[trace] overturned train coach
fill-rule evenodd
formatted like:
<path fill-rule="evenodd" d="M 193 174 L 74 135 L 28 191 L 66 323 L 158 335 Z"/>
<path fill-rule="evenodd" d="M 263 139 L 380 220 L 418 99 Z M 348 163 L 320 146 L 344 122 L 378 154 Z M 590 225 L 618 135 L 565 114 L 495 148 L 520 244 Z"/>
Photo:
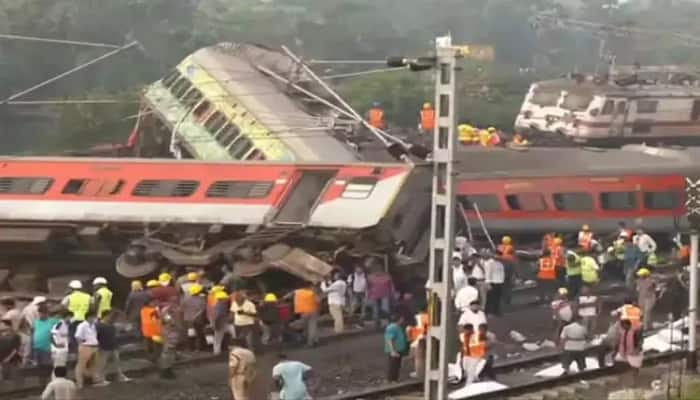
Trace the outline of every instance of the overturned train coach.
<path fill-rule="evenodd" d="M 7 254 L 46 252 L 47 256 L 56 253 L 102 251 L 118 255 L 117 272 L 126 277 L 145 276 L 164 266 L 214 266 L 226 261 L 242 260 L 251 263 L 275 260 L 264 257 L 282 256 L 278 250 L 266 251 L 273 245 L 286 244 L 322 253 L 344 248 L 359 255 L 392 252 L 397 246 L 416 248 L 421 228 L 429 218 L 430 179 L 426 175 L 429 171 L 404 164 L 359 163 L 344 165 L 322 164 L 287 164 L 264 162 L 239 162 L 211 163 L 195 161 L 89 158 L 3 158 L 0 163 L 0 252 Z"/>
<path fill-rule="evenodd" d="M 340 248 L 361 256 L 373 254 L 398 254 L 395 260 L 421 265 L 427 256 L 430 213 L 431 166 L 379 163 L 323 164 L 289 164 L 251 161 L 215 163 L 196 161 L 90 158 L 0 158 L 0 254 L 7 256 L 42 253 L 48 256 L 100 251 L 118 256 L 117 271 L 127 277 L 147 275 L 166 265 L 214 267 L 224 261 L 270 262 L 282 253 L 269 250 L 281 244 L 331 256 Z M 459 153 L 457 194 L 463 217 L 460 229 L 480 233 L 536 237 L 547 231 L 574 233 L 586 222 L 598 233 L 613 232 L 620 220 L 656 233 L 672 233 L 686 229 L 684 198 L 685 176 L 700 176 L 700 150 L 628 146 L 622 149 L 465 149 Z"/>

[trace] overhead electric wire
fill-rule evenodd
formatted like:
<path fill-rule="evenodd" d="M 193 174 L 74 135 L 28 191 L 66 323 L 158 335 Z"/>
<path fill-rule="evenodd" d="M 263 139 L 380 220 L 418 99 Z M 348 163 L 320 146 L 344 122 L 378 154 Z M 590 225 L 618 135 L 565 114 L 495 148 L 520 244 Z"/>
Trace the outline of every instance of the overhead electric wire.
<path fill-rule="evenodd" d="M 54 44 L 61 44 L 79 46 L 117 49 L 123 46 L 119 45 L 109 44 L 82 41 L 78 41 L 57 39 L 46 38 L 9 34 L 0 34 L 0 39 L 15 40 L 28 41 L 49 43 Z"/>

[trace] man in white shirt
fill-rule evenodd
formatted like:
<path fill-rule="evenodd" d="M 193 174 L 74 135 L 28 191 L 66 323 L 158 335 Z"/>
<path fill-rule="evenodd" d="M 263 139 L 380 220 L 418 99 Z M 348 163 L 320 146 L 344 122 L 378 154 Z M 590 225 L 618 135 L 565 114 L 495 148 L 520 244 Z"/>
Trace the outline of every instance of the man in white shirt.
<path fill-rule="evenodd" d="M 51 347 L 51 353 L 54 368 L 67 366 L 67 362 L 69 350 L 70 334 L 70 325 L 72 313 L 66 309 L 62 309 L 59 315 L 61 319 L 51 330 L 51 338 L 52 342 Z"/>
<path fill-rule="evenodd" d="M 473 326 L 479 326 L 483 324 L 487 324 L 487 318 L 485 313 L 481 310 L 479 301 L 473 301 L 468 308 L 463 311 L 458 321 L 458 326 L 462 327 L 470 323 Z"/>
<path fill-rule="evenodd" d="M 88 311 L 85 321 L 81 322 L 76 329 L 75 338 L 78 344 L 78 358 L 75 369 L 75 376 L 78 388 L 83 388 L 85 375 L 87 375 L 95 381 L 97 381 L 94 370 L 96 353 L 98 349 L 98 342 L 94 311 Z"/>
<path fill-rule="evenodd" d="M 46 387 L 41 396 L 41 400 L 77 400 L 77 393 L 76 386 L 74 382 L 66 378 L 67 374 L 66 368 L 64 366 L 55 368 L 54 373 L 54 378 Z"/>
<path fill-rule="evenodd" d="M 321 289 L 327 296 L 327 300 L 329 308 L 329 311 L 334 321 L 334 329 L 335 333 L 340 333 L 344 331 L 344 323 L 343 310 L 345 303 L 347 287 L 347 283 L 342 278 L 340 273 L 336 272 L 334 276 L 334 281 L 331 283 L 325 281 L 321 283 Z"/>
<path fill-rule="evenodd" d="M 637 229 L 635 236 L 633 238 L 633 242 L 639 249 L 642 254 L 641 259 L 641 266 L 646 266 L 647 259 L 651 254 L 656 252 L 657 248 L 657 244 L 651 236 L 647 234 L 641 229 Z"/>
<path fill-rule="evenodd" d="M 239 290 L 235 293 L 233 302 L 231 302 L 230 310 L 233 315 L 233 320 L 235 329 L 236 337 L 245 340 L 249 350 L 254 351 L 255 347 L 255 341 L 254 332 L 258 316 L 257 313 L 257 309 L 254 303 L 250 301 L 244 291 Z"/>
<path fill-rule="evenodd" d="M 360 321 L 364 321 L 367 304 L 367 275 L 361 265 L 357 265 L 353 273 L 348 278 L 348 284 L 351 288 L 350 298 L 350 314 L 353 315 L 357 312 L 357 308 L 360 307 Z"/>
<path fill-rule="evenodd" d="M 463 268 L 461 255 L 459 252 L 455 252 L 451 264 L 452 271 L 453 289 L 455 294 L 461 289 L 467 285 L 467 277 L 465 272 Z"/>
<path fill-rule="evenodd" d="M 505 270 L 504 266 L 501 262 L 494 258 L 493 254 L 487 253 L 485 257 L 486 259 L 484 263 L 485 276 L 485 280 L 488 290 L 486 304 L 486 313 L 492 315 L 501 315 L 501 305 L 502 291 L 505 280 Z"/>
<path fill-rule="evenodd" d="M 477 301 L 478 303 L 479 296 L 479 292 L 476 286 L 476 279 L 469 277 L 467 281 L 469 283 L 457 292 L 455 299 L 455 305 L 456 309 L 462 312 L 469 308 L 472 302 Z"/>

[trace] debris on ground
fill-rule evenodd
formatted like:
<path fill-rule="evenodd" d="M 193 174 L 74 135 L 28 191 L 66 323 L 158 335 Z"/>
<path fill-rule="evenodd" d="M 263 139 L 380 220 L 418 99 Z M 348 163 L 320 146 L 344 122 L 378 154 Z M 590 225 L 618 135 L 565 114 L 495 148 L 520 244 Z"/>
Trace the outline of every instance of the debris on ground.
<path fill-rule="evenodd" d="M 509 334 L 512 340 L 513 339 L 515 342 L 520 343 L 524 342 L 526 341 L 526 337 L 520 333 L 514 330 L 511 330 Z"/>

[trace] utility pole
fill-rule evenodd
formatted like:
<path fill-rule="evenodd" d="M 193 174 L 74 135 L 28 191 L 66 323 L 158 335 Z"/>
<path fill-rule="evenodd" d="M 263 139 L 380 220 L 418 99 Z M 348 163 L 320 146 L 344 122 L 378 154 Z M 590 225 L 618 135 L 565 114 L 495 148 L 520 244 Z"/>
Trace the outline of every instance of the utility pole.
<path fill-rule="evenodd" d="M 450 36 L 436 39 L 436 68 L 435 85 L 436 125 L 434 134 L 433 159 L 433 173 L 431 219 L 431 228 L 428 287 L 431 293 L 430 310 L 432 319 L 427 342 L 426 363 L 425 400 L 443 400 L 447 398 L 448 342 L 447 338 L 451 335 L 456 335 L 456 325 L 450 300 L 453 287 L 452 276 L 450 264 L 454 247 L 455 205 L 456 207 L 454 163 L 457 140 L 455 132 L 455 70 L 459 49 L 451 46 Z"/>
<path fill-rule="evenodd" d="M 690 256 L 690 274 L 689 297 L 688 325 L 689 331 L 689 344 L 686 365 L 688 371 L 692 373 L 697 372 L 697 343 L 696 336 L 698 292 L 698 230 L 700 227 L 700 180 L 696 177 L 686 177 L 686 201 L 687 217 L 691 229 L 690 236 L 690 243 L 691 247 Z"/>

